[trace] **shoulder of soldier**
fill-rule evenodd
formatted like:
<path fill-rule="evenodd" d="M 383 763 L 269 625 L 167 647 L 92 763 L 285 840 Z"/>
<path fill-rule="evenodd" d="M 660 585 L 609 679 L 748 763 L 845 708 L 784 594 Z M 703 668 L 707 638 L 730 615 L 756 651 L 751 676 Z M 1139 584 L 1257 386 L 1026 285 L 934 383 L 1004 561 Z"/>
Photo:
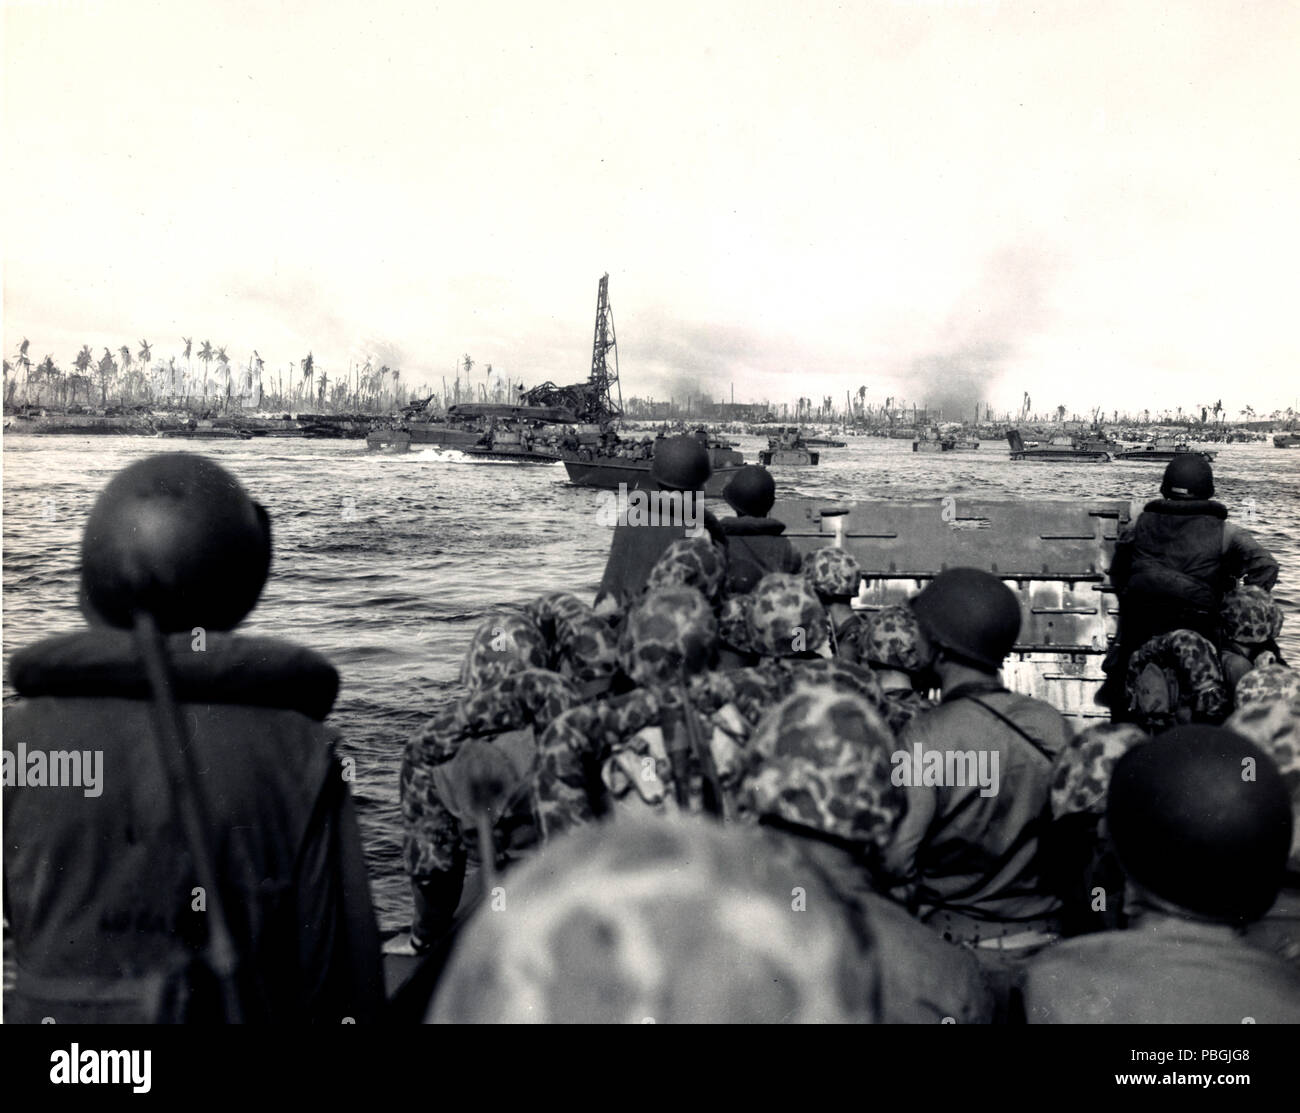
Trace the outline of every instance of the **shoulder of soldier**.
<path fill-rule="evenodd" d="M 1014 692 L 1000 694 L 1006 705 L 1002 710 L 1012 719 L 1023 725 L 1034 725 L 1040 741 L 1054 749 L 1061 749 L 1072 739 L 1074 732 L 1069 722 L 1059 709 L 1044 700 Z"/>
<path fill-rule="evenodd" d="M 949 728 L 954 719 L 958 719 L 967 712 L 958 704 L 946 704 L 940 703 L 933 706 L 923 713 L 912 716 L 902 729 L 898 739 L 900 745 L 909 746 L 916 743 L 941 744 L 951 735 Z M 961 744 L 956 739 L 953 744 Z"/>
<path fill-rule="evenodd" d="M 1253 534 L 1243 526 L 1227 518 L 1223 523 L 1223 537 L 1225 548 L 1234 542 L 1240 541 L 1255 548 L 1263 548 Z"/>

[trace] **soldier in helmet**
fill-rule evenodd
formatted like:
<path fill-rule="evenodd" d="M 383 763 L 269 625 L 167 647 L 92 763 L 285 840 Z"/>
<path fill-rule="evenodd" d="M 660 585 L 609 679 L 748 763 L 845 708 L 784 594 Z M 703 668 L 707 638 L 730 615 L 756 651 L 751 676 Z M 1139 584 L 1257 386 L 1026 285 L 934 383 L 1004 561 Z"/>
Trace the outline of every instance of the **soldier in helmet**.
<path fill-rule="evenodd" d="M 1128 701 L 1124 719 L 1139 725 L 1149 733 L 1155 734 L 1175 725 L 1196 722 L 1218 724 L 1229 714 L 1231 702 L 1218 654 L 1210 640 L 1193 631 L 1180 629 L 1151 638 L 1135 652 L 1128 662 L 1125 685 Z"/>
<path fill-rule="evenodd" d="M 803 562 L 803 575 L 826 609 L 830 620 L 831 636 L 831 649 L 834 654 L 854 663 L 859 662 L 864 621 L 851 607 L 852 599 L 857 595 L 862 577 L 860 565 L 852 555 L 843 549 L 831 546 L 824 546 L 809 552 Z"/>
<path fill-rule="evenodd" d="M 1103 824 L 1111 773 L 1118 759 L 1129 749 L 1150 737 L 1135 724 L 1099 723 L 1080 733 L 1058 754 L 1053 765 L 1050 798 L 1051 821 L 1042 839 L 1045 876 L 1062 901 L 1061 921 L 1063 934 L 1070 936 L 1119 927 L 1123 922 L 1123 877 Z"/>
<path fill-rule="evenodd" d="M 715 608 L 719 604 L 726 574 L 726 553 L 702 536 L 674 541 L 657 560 L 647 579 L 646 592 L 664 588 L 689 587 L 699 590 Z"/>
<path fill-rule="evenodd" d="M 691 679 L 709 668 L 716 648 L 717 623 L 707 599 L 694 587 L 663 587 L 648 591 L 626 616 L 617 651 L 616 693 L 561 714 L 542 735 L 535 788 L 536 809 L 542 834 L 549 840 L 567 828 L 589 822 L 608 810 L 709 811 L 717 815 L 734 814 L 734 791 L 740 769 L 741 749 L 747 730 L 739 716 L 702 715 L 691 693 Z"/>
<path fill-rule="evenodd" d="M 885 607 L 865 618 L 861 635 L 858 641 L 859 661 L 868 666 L 879 683 L 886 702 L 886 718 L 897 735 L 915 718 L 936 706 L 925 692 L 917 688 L 930 678 L 929 661 L 923 660 L 920 649 L 923 639 L 919 624 L 910 607 L 898 604 Z"/>
<path fill-rule="evenodd" d="M 1289 794 L 1274 761 L 1244 738 L 1222 727 L 1182 726 L 1128 750 L 1114 766 L 1106 815 L 1111 840 L 1127 878 L 1125 907 L 1130 923 L 1126 930 L 1095 933 L 1061 943 L 1030 962 L 1024 990 L 1025 1013 L 1030 1023 L 1295 1023 L 1300 1021 L 1300 971 L 1240 938 L 1240 929 L 1262 917 L 1276 900 L 1291 846 L 1293 819 Z"/>
<path fill-rule="evenodd" d="M 907 789 L 908 810 L 885 859 L 910 907 L 948 939 L 973 945 L 1009 995 L 1015 960 L 1056 939 L 1059 902 L 1045 887 L 1039 874 L 1038 835 L 1047 801 L 1053 760 L 1072 735 L 1061 714 L 1044 702 L 1007 691 L 998 674 L 1018 635 L 1022 616 L 1016 595 L 994 575 L 968 567 L 941 572 L 911 603 L 941 695 L 940 706 L 914 719 L 900 736 L 898 776 Z"/>
<path fill-rule="evenodd" d="M 709 535 L 720 546 L 726 545 L 717 520 L 704 506 L 703 489 L 712 471 L 707 449 L 691 436 L 667 438 L 657 446 L 650 472 L 659 491 L 678 494 L 679 498 L 658 500 L 657 504 L 662 512 L 662 519 L 646 525 L 624 520 L 616 526 L 606 566 L 597 596 L 598 605 L 605 597 L 621 604 L 638 597 L 655 562 L 674 541 L 689 536 Z"/>
<path fill-rule="evenodd" d="M 102 777 L 93 788 L 12 784 L 7 771 L 4 791 L 5 909 L 12 931 L 17 984 L 5 994 L 6 1019 L 23 1022 L 177 1022 L 221 1019 L 289 1023 L 376 1019 L 383 1000 L 378 941 L 354 808 L 331 735 L 323 724 L 338 691 L 338 674 L 318 653 L 280 640 L 232 633 L 257 603 L 271 564 L 270 518 L 226 470 L 199 455 L 163 454 L 135 463 L 116 475 L 97 499 L 87 522 L 82 549 L 81 603 L 90 628 L 25 647 L 11 661 L 11 679 L 22 700 L 4 710 L 5 743 L 17 738 L 32 752 L 59 751 L 102 755 Z M 154 737 L 155 721 L 184 723 L 183 737 Z M 167 758 L 179 746 L 200 776 L 186 784 L 184 764 Z M 214 984 L 233 963 L 235 992 L 219 995 Z M 163 665 L 147 674 L 142 658 L 153 646 Z M 234 958 L 217 952 L 221 938 L 229 938 Z M 210 875 L 218 893 L 205 892 L 202 875 Z"/>
<path fill-rule="evenodd" d="M 1224 595 L 1220 616 L 1222 666 L 1229 689 L 1234 691 L 1242 677 L 1253 669 L 1284 662 L 1277 642 L 1284 620 L 1282 609 L 1267 590 L 1250 584 L 1243 584 Z"/>
<path fill-rule="evenodd" d="M 768 572 L 797 573 L 802 561 L 789 540 L 782 536 L 786 524 L 769 516 L 775 500 L 775 483 L 768 469 L 750 465 L 739 469 L 723 489 L 723 497 L 737 516 L 719 519 L 720 526 L 726 537 L 731 570 L 728 587 L 733 592 L 744 589 L 742 581 L 756 580 Z"/>
<path fill-rule="evenodd" d="M 992 1017 L 992 1000 L 975 959 L 966 951 L 944 941 L 877 890 L 879 857 L 891 840 L 906 805 L 905 791 L 892 783 L 890 757 L 896 741 L 873 704 L 854 693 L 819 680 L 799 680 L 790 694 L 763 717 L 750 743 L 750 772 L 746 786 L 749 808 L 763 827 L 788 839 L 796 854 L 820 868 L 838 895 L 874 933 L 882 958 L 882 1020 L 887 1023 L 986 1022 Z"/>
<path fill-rule="evenodd" d="M 1109 575 L 1120 599 L 1120 624 L 1118 638 L 1104 665 L 1108 678 L 1098 698 L 1111 708 L 1112 718 L 1122 721 L 1127 715 L 1122 689 L 1129 657 L 1151 638 L 1180 629 L 1195 631 L 1217 646 L 1220 638 L 1219 622 L 1223 596 L 1239 582 L 1270 590 L 1278 578 L 1278 563 L 1246 530 L 1229 520 L 1227 508 L 1212 499 L 1215 492 L 1212 466 L 1200 453 L 1186 452 L 1168 463 L 1161 487 L 1162 498 L 1150 502 L 1118 539 Z"/>
<path fill-rule="evenodd" d="M 1239 708 L 1224 725 L 1257 745 L 1275 761 L 1290 795 L 1294 826 L 1286 874 L 1277 899 L 1263 918 L 1247 926 L 1245 933 L 1247 941 L 1271 951 L 1300 970 L 1300 684 L 1285 692 L 1278 692 Z"/>
<path fill-rule="evenodd" d="M 880 969 L 871 934 L 848 916 L 812 865 L 796 872 L 804 902 L 793 910 L 787 853 L 753 830 L 725 830 L 696 818 L 623 820 L 569 834 L 519 869 L 505 889 L 505 912 L 480 910 L 459 939 L 426 1019 L 436 1023 L 872 1023 L 880 1019 Z"/>
<path fill-rule="evenodd" d="M 582 684 L 597 677 L 606 653 L 612 658 L 612 633 L 576 597 L 555 593 L 541 598 L 523 612 L 503 611 L 486 617 L 473 636 L 461 668 L 462 696 L 428 720 L 408 741 L 401 766 L 400 793 L 404 824 L 403 855 L 413 897 L 411 944 L 416 952 L 426 951 L 450 927 L 471 874 L 488 876 L 519 858 L 536 843 L 535 826 L 529 807 L 538 736 L 562 712 L 582 702 Z M 550 640 L 536 618 L 546 621 Z"/>
<path fill-rule="evenodd" d="M 719 615 L 719 657 L 729 648 L 744 660 L 694 677 L 691 692 L 702 709 L 710 712 L 731 705 L 751 730 L 768 711 L 802 683 L 826 685 L 867 702 L 884 717 L 889 707 L 871 671 L 841 657 L 823 657 L 829 638 L 829 618 L 814 592 L 802 576 L 772 573 L 762 578 L 751 593 L 726 599 Z"/>

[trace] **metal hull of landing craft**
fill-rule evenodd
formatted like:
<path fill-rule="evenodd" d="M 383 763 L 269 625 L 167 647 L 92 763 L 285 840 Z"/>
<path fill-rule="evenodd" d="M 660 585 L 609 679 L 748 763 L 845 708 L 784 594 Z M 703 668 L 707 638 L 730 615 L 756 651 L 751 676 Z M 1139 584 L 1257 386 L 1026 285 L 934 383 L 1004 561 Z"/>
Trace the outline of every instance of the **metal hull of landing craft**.
<path fill-rule="evenodd" d="M 1077 438 L 1067 436 L 1055 437 L 1048 444 L 1031 447 L 1025 444 L 1019 430 L 1013 429 L 1007 433 L 1011 459 L 1059 463 L 1063 462 L 1096 463 L 1111 462 L 1111 453 L 1100 449 L 1088 447 Z"/>
<path fill-rule="evenodd" d="M 780 466 L 813 466 L 819 463 L 819 452 L 800 449 L 783 448 L 763 450 L 758 453 L 760 464 L 767 467 Z"/>
<path fill-rule="evenodd" d="M 1010 459 L 1046 462 L 1055 462 L 1101 463 L 1110 462 L 1111 456 L 1106 452 L 1081 449 L 1077 450 L 1067 449 L 1055 449 L 1047 448 L 1030 448 L 1018 453 L 1012 451 Z"/>
<path fill-rule="evenodd" d="M 161 438 L 193 440 L 237 439 L 242 440 L 251 440 L 253 435 L 248 431 L 220 428 L 191 430 L 185 429 L 173 429 L 160 431 L 157 436 Z"/>
<path fill-rule="evenodd" d="M 459 448 L 476 445 L 482 432 L 438 424 L 413 423 L 405 428 L 374 430 L 366 436 L 367 448 L 374 451 L 406 451 L 411 448 Z"/>
<path fill-rule="evenodd" d="M 651 474 L 649 461 L 634 461 L 611 459 L 596 459 L 588 461 L 565 458 L 564 463 L 570 482 L 576 485 L 617 491 L 623 483 L 627 489 L 656 490 L 657 485 Z M 732 464 L 719 466 L 714 469 L 704 488 L 706 497 L 718 498 L 731 478 L 744 465 Z"/>
<path fill-rule="evenodd" d="M 500 445 L 495 447 L 477 446 L 462 446 L 457 449 L 465 455 L 478 459 L 525 464 L 555 464 L 560 458 L 553 452 L 535 451 L 511 445 Z"/>
<path fill-rule="evenodd" d="M 1182 456 L 1189 454 L 1200 455 L 1211 462 L 1216 455 L 1213 451 L 1194 450 L 1184 445 L 1171 448 L 1148 446 L 1126 450 L 1115 455 L 1115 459 L 1125 461 L 1134 461 L 1166 464 Z"/>
<path fill-rule="evenodd" d="M 781 499 L 770 513 L 787 525 L 784 535 L 803 556 L 818 548 L 838 545 L 857 559 L 864 579 L 853 608 L 868 613 L 910 599 L 945 567 L 979 567 L 997 576 L 1015 592 L 1023 610 L 1020 633 L 1001 673 L 1010 689 L 1048 701 L 1080 728 L 1109 720 L 1109 712 L 1094 701 L 1104 679 L 1101 664 L 1117 631 L 1118 599 L 1107 578 L 1118 534 L 1141 509 L 1124 500 L 1034 499 L 962 496 L 920 500 L 866 499 L 845 504 L 829 499 Z"/>

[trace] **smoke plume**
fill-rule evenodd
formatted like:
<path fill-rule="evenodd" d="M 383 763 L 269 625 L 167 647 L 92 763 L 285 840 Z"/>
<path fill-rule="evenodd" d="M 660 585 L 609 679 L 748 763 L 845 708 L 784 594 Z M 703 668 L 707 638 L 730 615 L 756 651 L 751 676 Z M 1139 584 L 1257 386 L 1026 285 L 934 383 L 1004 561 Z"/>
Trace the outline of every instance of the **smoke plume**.
<path fill-rule="evenodd" d="M 1057 262 L 1036 248 L 1022 246 L 1001 250 L 988 260 L 978 281 L 959 299 L 940 328 L 934 345 L 910 357 L 904 366 L 900 394 L 935 413 L 942 409 L 945 421 L 972 418 L 976 407 L 993 397 L 1025 340 L 1041 326 L 1046 314 L 1046 294 Z"/>

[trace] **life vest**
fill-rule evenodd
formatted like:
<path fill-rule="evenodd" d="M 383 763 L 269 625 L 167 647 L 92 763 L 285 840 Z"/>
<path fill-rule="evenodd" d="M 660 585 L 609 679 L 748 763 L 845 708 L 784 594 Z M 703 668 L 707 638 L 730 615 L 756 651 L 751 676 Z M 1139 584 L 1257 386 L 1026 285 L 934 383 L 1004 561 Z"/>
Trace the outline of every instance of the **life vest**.
<path fill-rule="evenodd" d="M 1227 511 L 1222 504 L 1209 500 L 1161 500 L 1149 502 L 1135 522 L 1134 555 L 1125 595 L 1145 596 L 1151 602 L 1163 602 L 1176 607 L 1189 607 L 1206 612 L 1217 612 L 1227 585 L 1222 569 L 1223 534 Z"/>
<path fill-rule="evenodd" d="M 27 646 L 13 657 L 10 676 L 23 699 L 4 709 L 5 740 L 21 739 L 30 751 L 100 752 L 103 779 L 93 790 L 77 787 L 6 787 L 4 825 L 9 916 L 14 930 L 15 989 L 5 994 L 6 1018 L 24 1022 L 170 1022 L 214 1018 L 216 993 L 198 980 L 197 947 L 205 932 L 204 913 L 194 899 L 196 877 L 151 735 L 148 686 L 128 632 L 97 628 Z M 319 816 L 329 814 L 344 786 L 323 719 L 337 692 L 338 673 L 319 655 L 290 643 L 209 632 L 205 651 L 193 653 L 188 632 L 167 638 L 169 665 L 209 814 L 222 897 L 241 958 L 240 978 L 247 1020 L 303 1020 L 307 1014 L 300 980 L 321 972 L 298 967 L 295 871 Z"/>

